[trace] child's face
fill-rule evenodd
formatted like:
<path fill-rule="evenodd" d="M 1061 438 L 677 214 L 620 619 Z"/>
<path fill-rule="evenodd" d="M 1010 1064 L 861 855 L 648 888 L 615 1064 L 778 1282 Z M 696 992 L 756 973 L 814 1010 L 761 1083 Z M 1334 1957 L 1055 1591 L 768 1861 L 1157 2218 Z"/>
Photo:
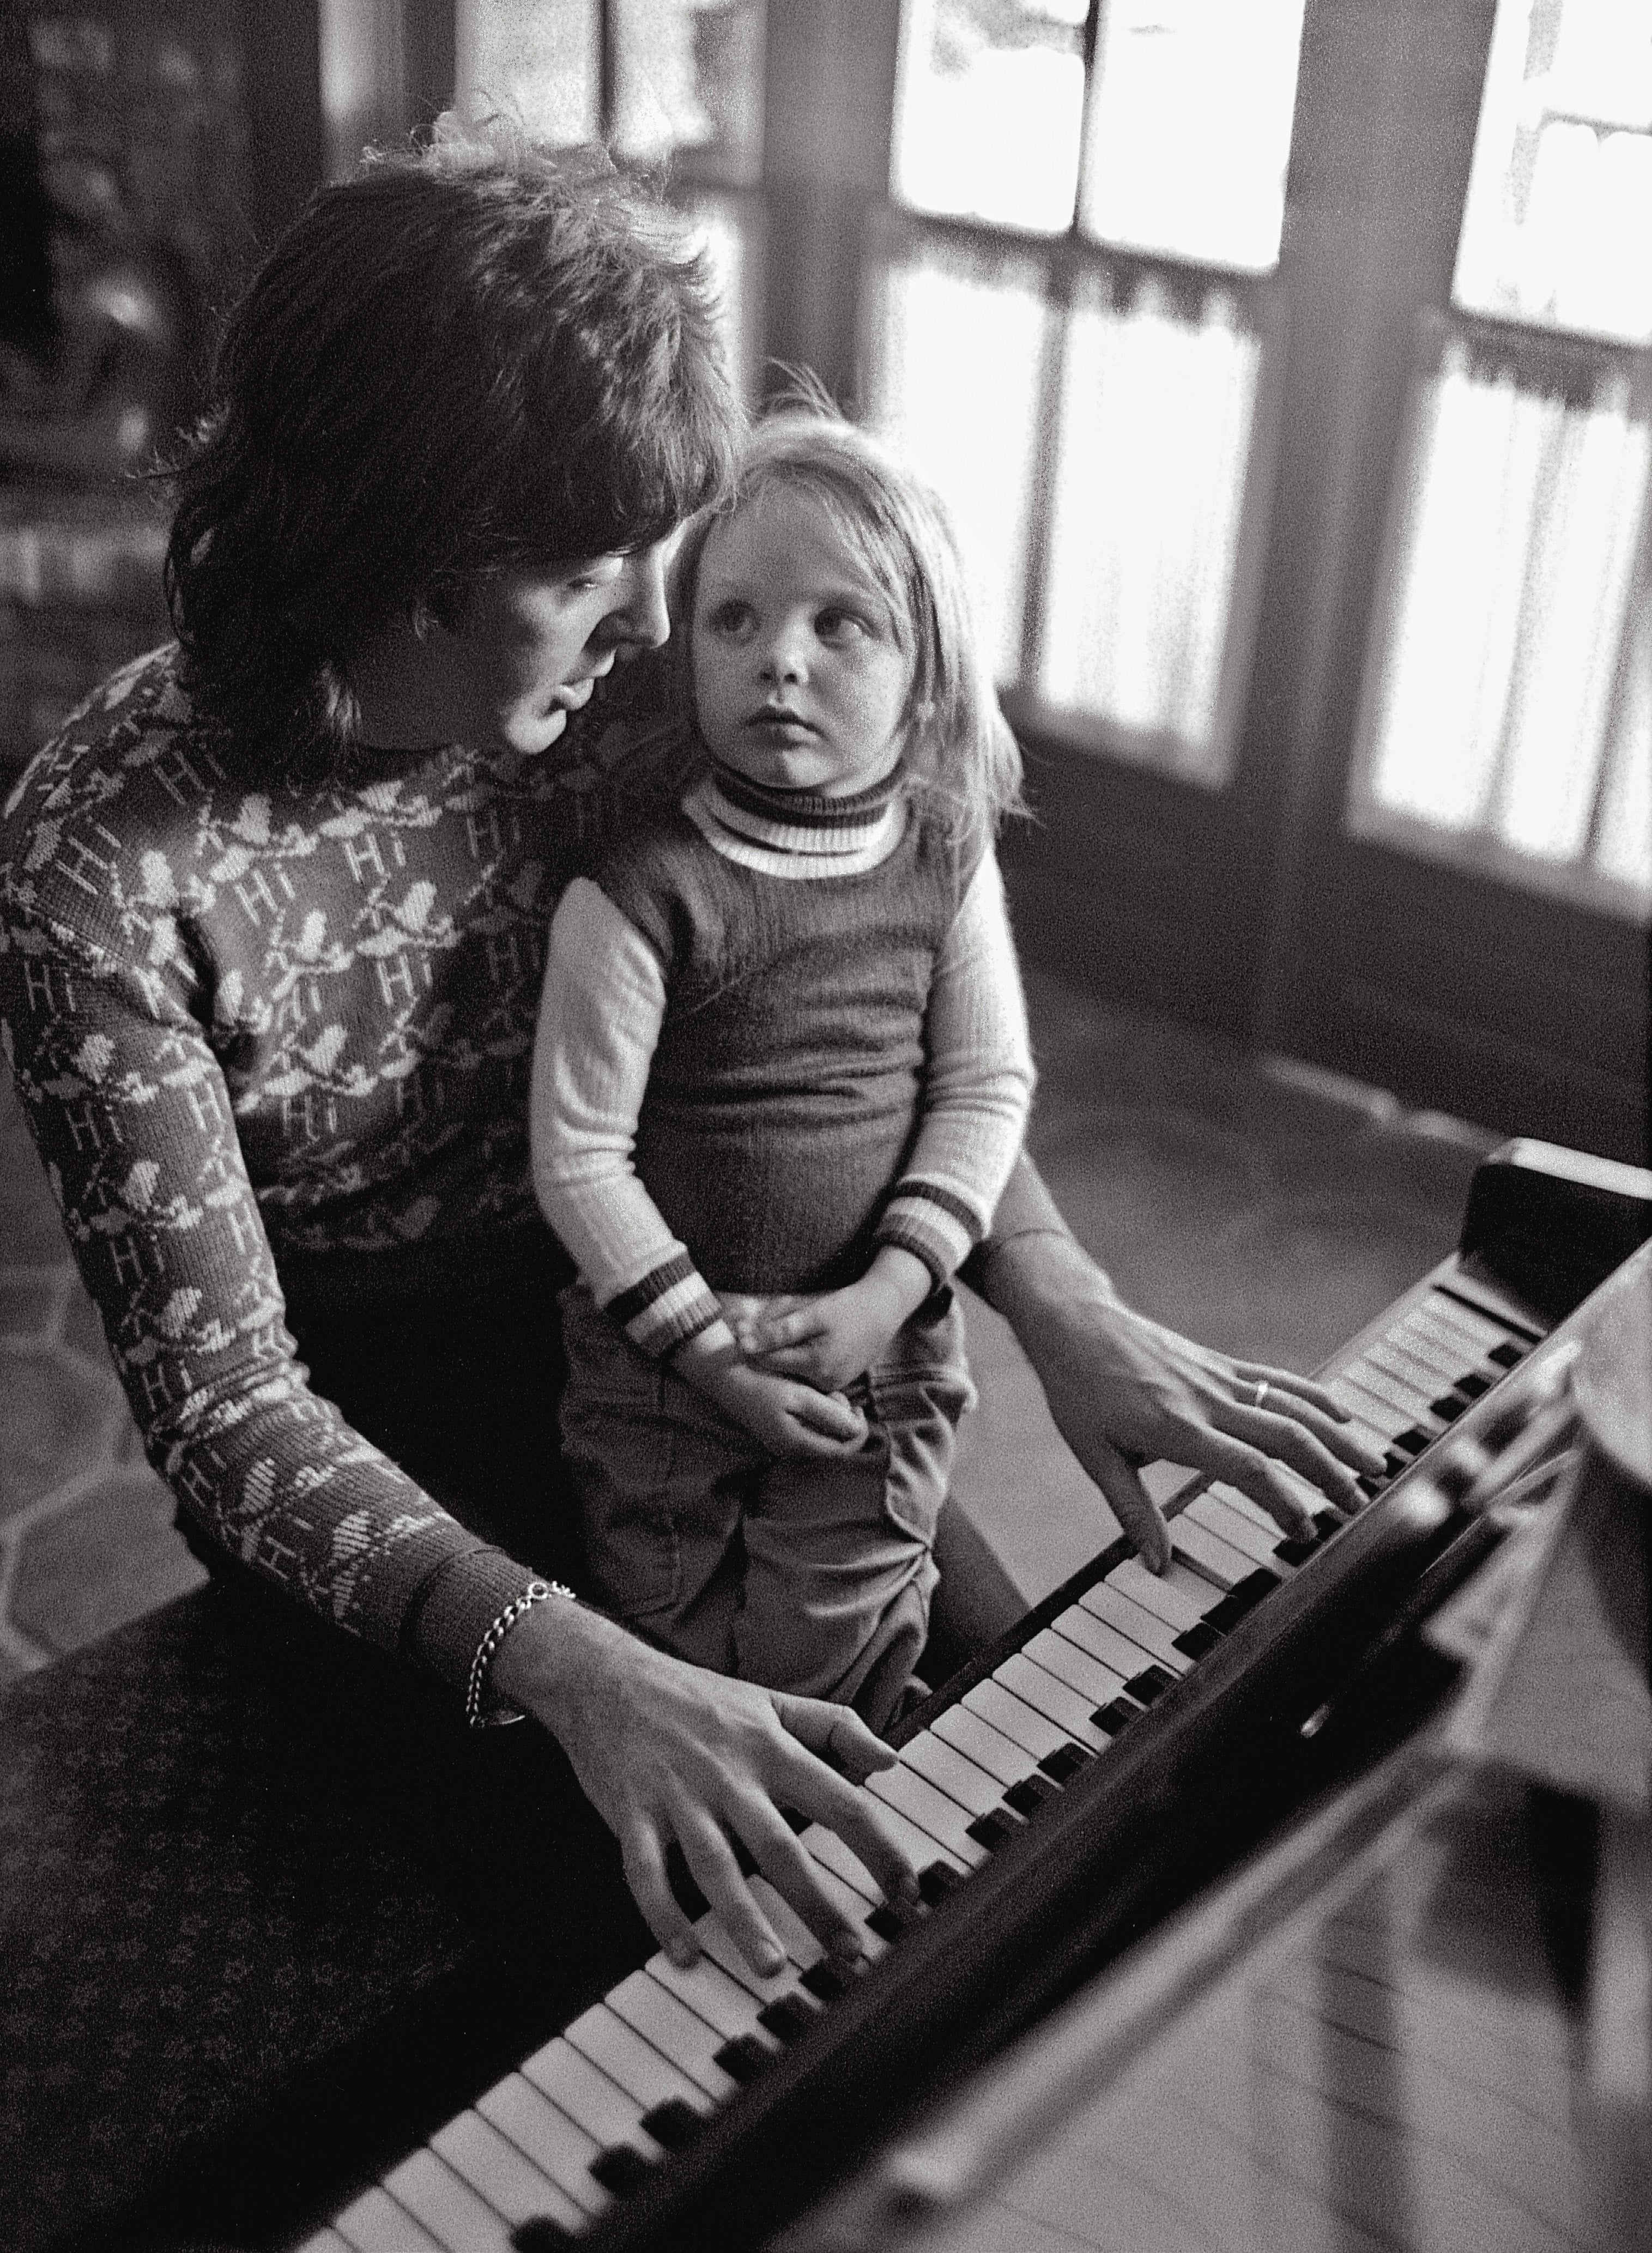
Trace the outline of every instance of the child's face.
<path fill-rule="evenodd" d="M 714 756 L 751 780 L 770 786 L 847 795 L 869 786 L 892 770 L 900 757 L 913 668 L 899 643 L 885 596 L 808 494 L 774 484 L 712 532 L 702 554 L 690 632 L 695 698 L 702 739 Z"/>

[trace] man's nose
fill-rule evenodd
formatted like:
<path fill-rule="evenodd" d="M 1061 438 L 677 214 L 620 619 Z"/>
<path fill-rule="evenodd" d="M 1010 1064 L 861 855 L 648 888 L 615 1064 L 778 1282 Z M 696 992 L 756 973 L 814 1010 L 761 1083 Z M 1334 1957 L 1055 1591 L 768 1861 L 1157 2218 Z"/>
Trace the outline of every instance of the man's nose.
<path fill-rule="evenodd" d="M 610 639 L 628 640 L 650 647 L 658 647 L 667 640 L 670 630 L 665 579 L 667 543 L 660 541 L 630 556 L 623 582 L 624 597 L 606 623 Z"/>

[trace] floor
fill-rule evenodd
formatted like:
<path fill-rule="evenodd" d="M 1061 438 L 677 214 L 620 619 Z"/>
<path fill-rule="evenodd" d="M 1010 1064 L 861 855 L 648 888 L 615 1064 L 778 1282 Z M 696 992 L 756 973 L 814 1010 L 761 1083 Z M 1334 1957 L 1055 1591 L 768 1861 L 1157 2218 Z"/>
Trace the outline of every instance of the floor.
<path fill-rule="evenodd" d="M 1495 1137 L 1442 1116 L 1403 1112 L 1391 1097 L 1279 1060 L 1253 1061 L 1215 1040 L 1101 1005 L 1049 977 L 1028 985 L 1041 1079 L 1031 1146 L 1063 1212 L 1132 1305 L 1214 1347 L 1308 1371 L 1453 1247 L 1474 1164 Z M 172 1528 L 170 1496 L 143 1460 L 8 1079 L 0 1083 L 0 1682 L 41 1665 L 192 1587 L 199 1572 Z M 957 1487 L 1030 1601 L 1044 1594 L 1114 1535 L 1113 1521 L 1051 1426 L 1036 1384 L 1003 1323 L 972 1305 L 970 1336 L 983 1404 L 967 1426 Z"/>

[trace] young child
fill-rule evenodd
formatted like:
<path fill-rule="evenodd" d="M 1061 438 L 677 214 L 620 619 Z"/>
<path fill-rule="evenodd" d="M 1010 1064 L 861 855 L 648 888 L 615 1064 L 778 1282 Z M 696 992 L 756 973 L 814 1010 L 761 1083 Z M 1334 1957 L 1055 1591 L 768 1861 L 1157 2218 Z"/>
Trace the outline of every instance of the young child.
<path fill-rule="evenodd" d="M 679 567 L 680 668 L 701 757 L 676 810 L 568 888 L 554 920 L 533 1064 L 531 1135 L 539 1199 L 582 1273 L 562 1301 L 568 1373 L 561 1425 L 596 1600 L 681 1657 L 768 1685 L 853 1703 L 875 1728 L 893 1719 L 927 1632 L 934 1532 L 971 1387 L 949 1278 L 986 1228 L 1021 1140 L 1033 1080 L 1020 985 L 992 843 L 998 816 L 1019 801 L 1020 760 L 972 630 L 958 557 L 938 501 L 874 441 L 838 417 L 793 408 L 763 422 L 749 443 L 733 506 L 691 527 Z M 756 1297 L 815 1293 L 803 1339 L 761 1361 L 746 1357 L 732 1328 Z"/>

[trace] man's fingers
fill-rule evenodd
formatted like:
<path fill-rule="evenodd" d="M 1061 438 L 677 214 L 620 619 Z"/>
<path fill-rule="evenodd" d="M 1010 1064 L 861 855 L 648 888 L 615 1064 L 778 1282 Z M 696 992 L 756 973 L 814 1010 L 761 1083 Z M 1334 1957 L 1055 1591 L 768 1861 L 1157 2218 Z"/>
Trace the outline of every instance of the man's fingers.
<path fill-rule="evenodd" d="M 1262 1507 L 1290 1538 L 1313 1538 L 1312 1511 L 1280 1464 L 1253 1448 L 1212 1433 L 1201 1449 L 1197 1468 L 1235 1486 Z"/>
<path fill-rule="evenodd" d="M 651 1932 L 673 1961 L 687 1968 L 697 1960 L 700 1950 L 691 1925 L 671 1887 L 659 1837 L 651 1824 L 640 1821 L 626 1831 L 621 1840 L 622 1864 L 627 1884 Z"/>
<path fill-rule="evenodd" d="M 1230 1431 L 1259 1450 L 1284 1462 L 1344 1510 L 1352 1513 L 1363 1508 L 1365 1497 L 1357 1485 L 1354 1465 L 1373 1475 L 1383 1468 L 1383 1458 L 1350 1433 L 1339 1433 L 1304 1405 L 1293 1413 L 1275 1406 L 1272 1398 L 1262 1410 L 1237 1407 L 1229 1411 Z"/>
<path fill-rule="evenodd" d="M 898 1755 L 873 1732 L 858 1713 L 845 1705 L 779 1691 L 771 1692 L 775 1710 L 787 1733 L 820 1759 L 842 1770 L 856 1783 L 895 1763 Z"/>
<path fill-rule="evenodd" d="M 746 1960 L 761 1975 L 771 1977 L 784 1966 L 784 1951 L 746 1884 L 729 1840 L 719 1824 L 697 1803 L 678 1809 L 673 1824 L 692 1878 Z"/>
<path fill-rule="evenodd" d="M 883 1828 L 874 1801 L 832 1770 L 814 1762 L 798 1763 L 795 1775 L 775 1787 L 776 1796 L 794 1804 L 837 1833 L 886 1894 L 914 1897 L 917 1887 L 916 1873 L 909 1859 Z M 824 1761 L 838 1760 L 851 1772 L 863 1775 L 892 1764 L 895 1757 L 847 1709 L 777 1692 L 775 1706 L 788 1730 Z"/>
<path fill-rule="evenodd" d="M 1251 1399 L 1237 1399 L 1232 1406 L 1248 1416 L 1270 1416 L 1309 1432 L 1322 1448 L 1356 1471 L 1375 1476 L 1384 1469 L 1384 1453 L 1361 1436 L 1347 1410 L 1326 1390 L 1309 1380 L 1255 1364 L 1234 1364 L 1236 1377 L 1242 1387 L 1265 1387 L 1260 1406 Z M 1257 1439 L 1282 1454 L 1317 1484 L 1324 1484 L 1318 1457 L 1315 1469 L 1308 1469 L 1308 1460 L 1276 1445 L 1278 1423 L 1256 1431 Z M 1252 1427 L 1246 1427 L 1244 1436 L 1251 1437 Z"/>
<path fill-rule="evenodd" d="M 1098 1448 L 1093 1452 L 1091 1473 L 1141 1561 L 1157 1574 L 1167 1571 L 1171 1560 L 1171 1540 L 1165 1517 L 1147 1491 L 1134 1468 L 1116 1450 Z"/>

